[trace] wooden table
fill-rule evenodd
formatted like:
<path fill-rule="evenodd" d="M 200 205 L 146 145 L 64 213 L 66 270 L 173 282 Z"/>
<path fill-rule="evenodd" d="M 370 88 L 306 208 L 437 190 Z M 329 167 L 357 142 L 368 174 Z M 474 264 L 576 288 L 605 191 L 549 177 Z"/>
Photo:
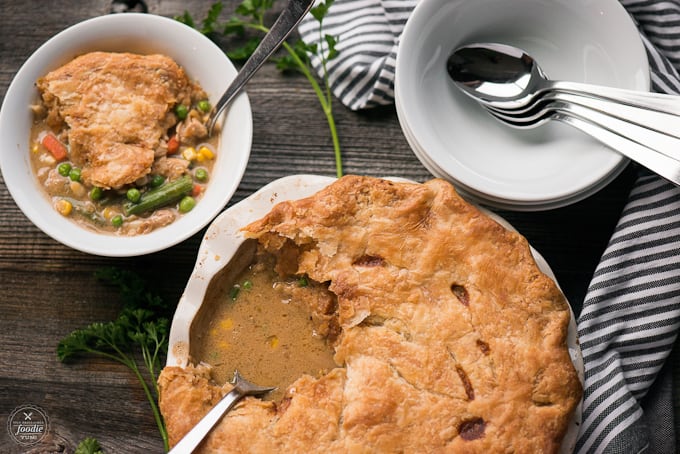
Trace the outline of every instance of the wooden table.
<path fill-rule="evenodd" d="M 162 252 L 140 257 L 115 259 L 86 255 L 57 243 L 32 225 L 15 205 L 4 184 L 0 182 L 0 442 L 0 453 L 28 452 L 12 441 L 5 427 L 10 413 L 17 407 L 33 403 L 43 409 L 49 418 L 50 432 L 35 452 L 71 452 L 80 440 L 89 435 L 98 438 L 106 452 L 145 453 L 162 451 L 162 444 L 146 400 L 134 376 L 123 366 L 96 358 L 65 365 L 56 360 L 56 343 L 71 331 L 95 321 L 111 321 L 121 306 L 116 292 L 93 279 L 94 270 L 111 265 L 139 272 L 168 300 L 177 302 L 190 275 L 202 235 L 198 234 L 183 243 Z M 244 177 L 230 205 L 277 178 L 296 173 L 336 174 L 328 127 L 308 82 L 299 75 L 281 75 L 271 63 L 264 66 L 247 87 L 253 111 L 254 133 L 251 158 Z M 500 212 L 540 251 L 551 265 L 576 314 L 579 310 L 592 273 L 612 232 L 636 172 L 631 165 L 615 182 L 585 201 L 560 209 L 534 213 Z M 410 150 L 401 130 L 393 106 L 365 112 L 351 112 L 336 102 L 335 112 L 343 153 L 345 173 L 381 176 L 397 176 L 423 181 L 432 177 Z M 111 0 L 82 2 L 52 1 L 48 10 L 40 0 L 0 1 L 0 101 L 20 66 L 38 46 L 56 33 L 78 21 L 111 12 Z M 196 18 L 203 18 L 211 2 L 206 1 L 148 0 L 149 13 L 172 17 L 188 9 Z M 238 2 L 226 0 L 223 15 L 230 16 Z"/>

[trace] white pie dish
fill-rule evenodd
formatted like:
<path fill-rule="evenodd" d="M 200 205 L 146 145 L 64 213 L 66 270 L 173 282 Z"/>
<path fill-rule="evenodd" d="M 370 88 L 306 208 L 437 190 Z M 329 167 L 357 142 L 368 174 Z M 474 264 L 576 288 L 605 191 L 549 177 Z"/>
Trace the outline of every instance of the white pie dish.
<path fill-rule="evenodd" d="M 125 13 L 102 16 L 80 22 L 57 34 L 36 50 L 25 62 L 15 76 L 5 96 L 0 114 L 0 165 L 5 184 L 17 205 L 28 218 L 45 233 L 63 244 L 86 253 L 105 256 L 137 256 L 165 249 L 186 239 L 206 226 L 224 208 L 239 185 L 250 155 L 252 136 L 252 115 L 247 95 L 243 93 L 235 99 L 223 121 L 217 156 L 206 191 L 193 210 L 169 225 L 146 234 L 126 237 L 87 230 L 57 212 L 39 186 L 31 168 L 29 136 L 33 118 L 30 105 L 40 99 L 35 84 L 39 77 L 84 53 L 92 51 L 130 52 L 146 54 L 159 53 L 169 56 L 184 68 L 190 78 L 199 82 L 214 104 L 237 73 L 235 67 L 221 49 L 201 33 L 175 20 L 150 14 Z"/>
<path fill-rule="evenodd" d="M 447 75 L 445 62 L 451 52 L 462 45 L 477 42 L 500 42 L 520 47 L 534 57 L 550 77 L 645 91 L 649 91 L 649 69 L 645 51 L 638 32 L 627 12 L 617 0 L 513 0 L 511 8 L 504 0 L 421 0 L 409 18 L 400 39 L 396 65 L 395 94 L 398 117 L 409 143 L 417 156 L 433 174 L 450 180 L 472 198 L 487 205 L 520 210 L 533 210 L 553 208 L 573 203 L 596 192 L 618 175 L 628 162 L 621 155 L 565 124 L 552 122 L 533 130 L 516 130 L 500 123 L 487 114 L 476 102 L 460 92 Z"/>
<path fill-rule="evenodd" d="M 226 269 L 230 276 L 234 276 L 248 265 L 248 259 L 243 258 L 251 252 L 245 252 L 242 246 L 247 243 L 240 230 L 244 226 L 264 216 L 279 202 L 298 199 L 310 196 L 333 182 L 336 178 L 313 175 L 293 175 L 273 181 L 249 197 L 228 208 L 210 225 L 201 244 L 195 265 L 176 310 L 172 323 L 169 338 L 169 347 L 166 366 L 186 367 L 190 361 L 190 344 L 192 324 L 212 285 L 222 279 Z M 583 361 L 578 343 L 575 319 L 572 311 L 567 340 L 571 357 L 582 384 L 584 377 Z M 581 418 L 581 408 L 579 404 L 562 446 L 562 453 L 573 452 Z M 555 276 L 547 263 L 539 253 L 532 248 L 532 253 L 540 269 L 555 281 Z M 481 210 L 508 229 L 514 230 L 508 222 L 487 210 Z"/>

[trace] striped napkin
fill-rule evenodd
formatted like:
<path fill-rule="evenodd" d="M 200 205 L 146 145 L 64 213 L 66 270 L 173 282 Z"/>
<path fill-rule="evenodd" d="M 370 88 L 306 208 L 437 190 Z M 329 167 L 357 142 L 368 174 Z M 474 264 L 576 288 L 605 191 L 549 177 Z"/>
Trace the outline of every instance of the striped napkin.
<path fill-rule="evenodd" d="M 581 453 L 675 453 L 675 435 L 672 404 L 670 367 L 664 367 L 680 327 L 680 188 L 642 170 L 590 285 L 577 323 L 586 372 L 582 422 L 576 452 Z M 336 0 L 324 21 L 324 33 L 339 37 L 339 56 L 328 64 L 329 79 L 334 95 L 348 108 L 356 110 L 393 103 L 393 86 L 398 38 L 417 0 Z M 620 0 L 637 24 L 650 61 L 653 91 L 680 94 L 680 0 Z M 308 16 L 299 26 L 300 35 L 307 43 L 318 43 L 318 24 Z M 320 60 L 312 62 L 321 75 Z"/>

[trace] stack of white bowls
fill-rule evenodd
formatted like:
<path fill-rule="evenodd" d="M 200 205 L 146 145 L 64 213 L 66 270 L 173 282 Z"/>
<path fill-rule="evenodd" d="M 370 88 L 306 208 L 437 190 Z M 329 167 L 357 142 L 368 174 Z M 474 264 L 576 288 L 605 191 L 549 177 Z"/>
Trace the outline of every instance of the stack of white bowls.
<path fill-rule="evenodd" d="M 550 122 L 534 130 L 515 130 L 495 120 L 454 85 L 446 71 L 446 60 L 453 50 L 463 45 L 478 42 L 499 42 L 522 48 L 535 58 L 549 77 L 647 91 L 649 87 L 649 70 L 645 52 L 637 30 L 628 14 L 616 0 L 556 0 L 549 2 L 530 0 L 514 0 L 509 8 L 507 0 L 421 0 L 409 18 L 402 35 L 397 56 L 395 90 L 397 114 L 406 138 L 419 160 L 433 175 L 451 181 L 463 195 L 477 202 L 499 208 L 523 211 L 552 209 L 570 204 L 588 197 L 612 181 L 629 163 L 621 155 L 565 124 Z"/>

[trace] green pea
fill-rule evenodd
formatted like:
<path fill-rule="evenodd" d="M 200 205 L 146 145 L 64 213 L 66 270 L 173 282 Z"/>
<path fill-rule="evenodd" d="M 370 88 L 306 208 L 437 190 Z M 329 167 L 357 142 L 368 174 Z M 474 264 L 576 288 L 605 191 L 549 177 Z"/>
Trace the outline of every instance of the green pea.
<path fill-rule="evenodd" d="M 114 227 L 118 227 L 122 226 L 123 222 L 123 218 L 121 215 L 117 215 L 113 217 L 112 216 L 111 223 Z"/>
<path fill-rule="evenodd" d="M 194 173 L 194 176 L 198 181 L 203 182 L 207 181 L 208 177 L 208 171 L 204 168 L 197 168 Z"/>
<path fill-rule="evenodd" d="M 136 203 L 140 200 L 141 196 L 141 192 L 136 188 L 130 188 L 126 193 L 126 198 L 130 201 L 134 203 Z"/>
<path fill-rule="evenodd" d="M 200 100 L 197 105 L 198 109 L 205 113 L 208 113 L 211 109 L 211 105 L 209 101 L 207 100 Z"/>
<path fill-rule="evenodd" d="M 165 177 L 161 175 L 155 174 L 157 175 L 153 175 L 149 184 L 153 188 L 161 186 L 165 181 Z"/>
<path fill-rule="evenodd" d="M 96 201 L 100 200 L 103 196 L 103 190 L 101 187 L 97 187 L 95 186 L 90 190 L 89 195 L 90 199 L 94 201 Z"/>
<path fill-rule="evenodd" d="M 60 164 L 59 164 L 57 168 L 58 172 L 60 175 L 65 177 L 69 176 L 70 170 L 71 172 L 72 167 L 70 163 L 65 162 Z"/>
<path fill-rule="evenodd" d="M 187 116 L 189 111 L 188 107 L 182 104 L 178 104 L 175 109 L 175 113 L 180 120 L 184 120 Z"/>
<path fill-rule="evenodd" d="M 247 280 L 243 282 L 242 287 L 243 289 L 248 290 L 252 289 L 253 285 L 252 281 L 248 280 Z"/>
<path fill-rule="evenodd" d="M 69 179 L 76 182 L 80 181 L 81 177 L 81 169 L 77 168 L 71 168 L 68 174 Z"/>
<path fill-rule="evenodd" d="M 309 283 L 308 284 L 308 280 L 306 276 L 301 276 L 297 281 L 299 287 L 307 287 Z"/>
<path fill-rule="evenodd" d="M 178 208 L 181 213 L 186 213 L 190 211 L 195 207 L 196 203 L 195 199 L 190 196 L 186 196 L 180 200 L 179 204 L 179 208 Z"/>

